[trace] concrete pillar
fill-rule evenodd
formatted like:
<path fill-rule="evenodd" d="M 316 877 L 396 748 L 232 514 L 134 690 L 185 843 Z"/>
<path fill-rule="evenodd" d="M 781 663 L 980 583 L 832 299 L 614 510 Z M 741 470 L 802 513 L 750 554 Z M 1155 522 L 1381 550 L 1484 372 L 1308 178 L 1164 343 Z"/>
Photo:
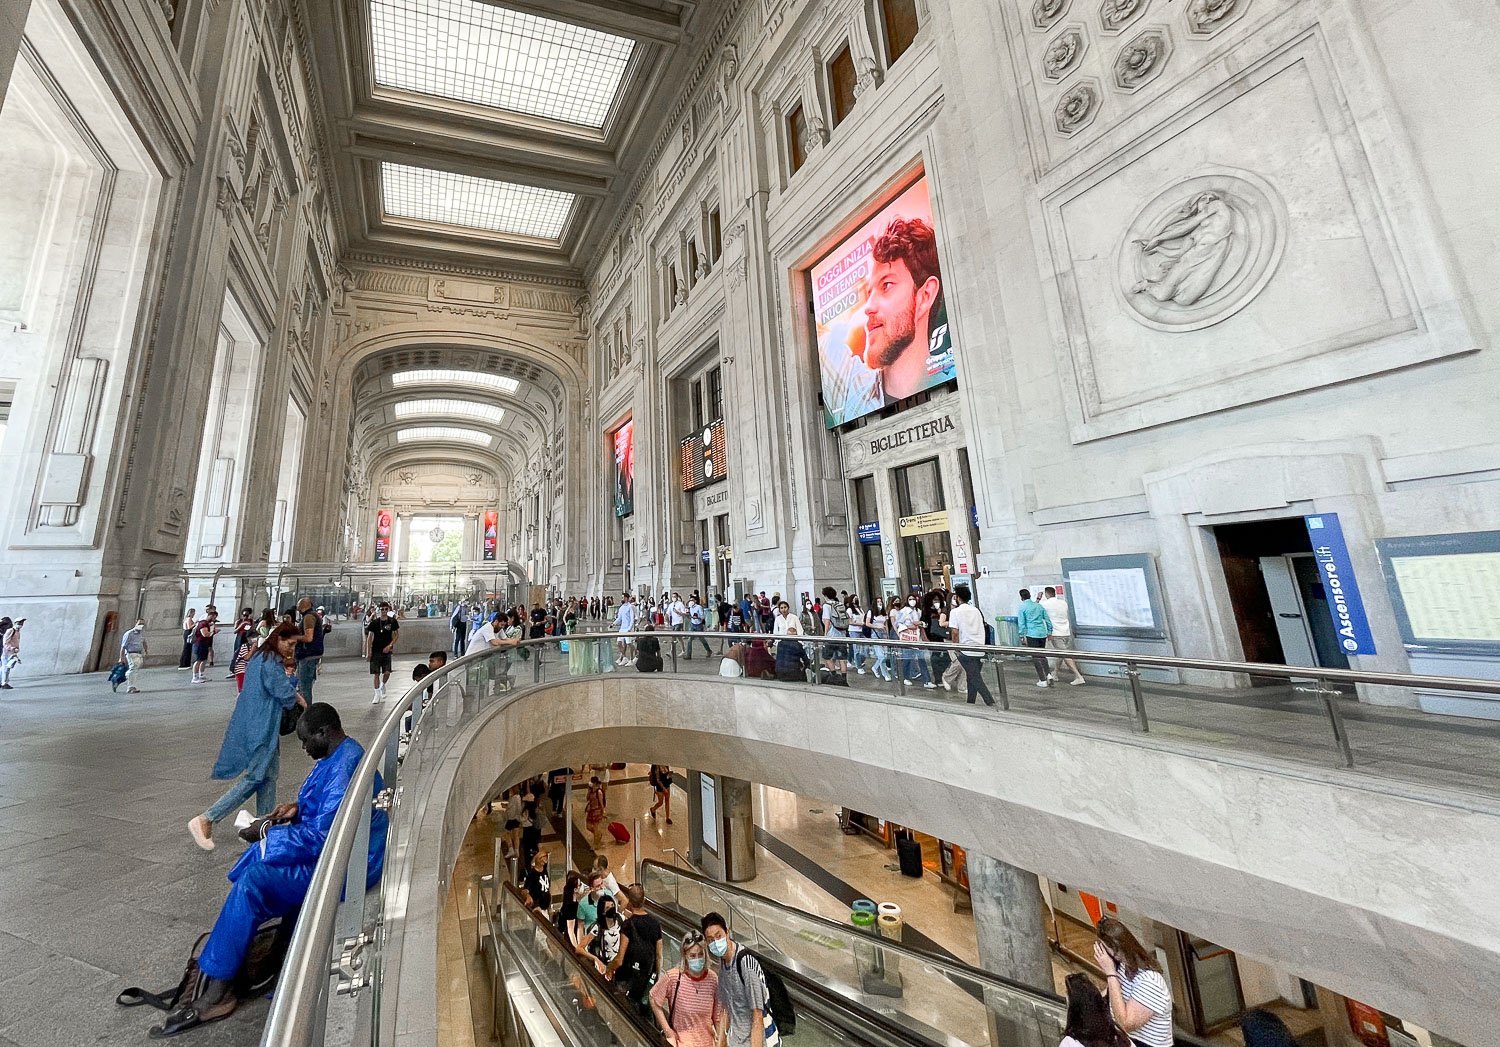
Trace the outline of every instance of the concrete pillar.
<path fill-rule="evenodd" d="M 1034 874 L 991 857 L 970 851 L 966 857 L 981 966 L 1001 976 L 1049 991 L 1055 991 L 1046 934 L 1045 907 L 1038 877 Z"/>
<path fill-rule="evenodd" d="M 746 882 L 756 876 L 752 782 L 689 770 L 687 785 L 689 804 L 690 859 L 709 875 L 728 882 Z M 705 812 L 704 796 L 706 792 L 713 796 L 713 812 Z M 711 815 L 712 826 L 705 826 L 705 815 Z M 712 779 L 712 786 L 705 791 L 705 779 Z"/>

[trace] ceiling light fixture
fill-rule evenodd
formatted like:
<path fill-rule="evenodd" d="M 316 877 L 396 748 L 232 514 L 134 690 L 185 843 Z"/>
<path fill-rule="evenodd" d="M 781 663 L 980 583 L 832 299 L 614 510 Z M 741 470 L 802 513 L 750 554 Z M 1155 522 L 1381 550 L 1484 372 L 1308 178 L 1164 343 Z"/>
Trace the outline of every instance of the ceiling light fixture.
<path fill-rule="evenodd" d="M 397 430 L 396 439 L 398 444 L 425 442 L 448 442 L 465 443 L 485 447 L 491 446 L 494 440 L 491 435 L 474 430 L 456 427 L 430 426 Z"/>
<path fill-rule="evenodd" d="M 515 394 L 519 389 L 520 382 L 513 378 L 485 373 L 452 369 L 418 369 L 394 373 L 390 376 L 392 385 L 396 387 L 419 385 L 467 385 Z"/>
<path fill-rule="evenodd" d="M 387 162 L 381 165 L 382 198 L 385 215 L 486 231 L 558 240 L 576 199 L 572 193 Z"/>
<path fill-rule="evenodd" d="M 444 416 L 469 419 L 496 424 L 503 419 L 505 411 L 497 406 L 455 399 L 418 399 L 395 403 L 394 412 L 397 418 L 407 418 L 423 416 Z"/>

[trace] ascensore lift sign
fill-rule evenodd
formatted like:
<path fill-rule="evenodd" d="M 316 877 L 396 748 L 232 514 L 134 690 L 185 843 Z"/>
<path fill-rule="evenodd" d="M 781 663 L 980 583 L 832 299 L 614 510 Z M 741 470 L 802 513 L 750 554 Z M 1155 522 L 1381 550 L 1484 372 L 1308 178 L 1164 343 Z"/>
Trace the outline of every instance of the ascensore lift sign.
<path fill-rule="evenodd" d="M 1325 589 L 1327 606 L 1342 649 L 1349 654 L 1376 654 L 1375 647 L 1339 518 L 1335 512 L 1304 517 L 1319 573 Z"/>

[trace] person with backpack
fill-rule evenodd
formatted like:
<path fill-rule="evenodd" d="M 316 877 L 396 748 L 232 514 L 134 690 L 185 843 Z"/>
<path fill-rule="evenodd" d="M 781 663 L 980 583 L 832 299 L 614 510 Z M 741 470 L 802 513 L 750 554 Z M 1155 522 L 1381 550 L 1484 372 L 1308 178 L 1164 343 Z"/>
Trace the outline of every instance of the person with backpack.
<path fill-rule="evenodd" d="M 958 584 L 953 589 L 953 611 L 948 617 L 949 626 L 958 645 L 958 660 L 966 680 L 968 704 L 975 704 L 976 696 L 982 696 L 986 704 L 992 707 L 996 704 L 983 678 L 983 651 L 965 646 L 985 644 L 986 632 L 983 614 L 972 602 L 972 592 L 966 584 Z"/>
<path fill-rule="evenodd" d="M 845 600 L 839 598 L 837 591 L 831 586 L 825 586 L 822 590 L 821 624 L 824 636 L 835 638 L 847 638 L 850 634 L 851 617 Z M 835 643 L 825 648 L 824 669 L 843 675 L 847 674 L 850 652 L 847 645 Z"/>
<path fill-rule="evenodd" d="M 450 619 L 450 624 L 453 635 L 452 653 L 457 657 L 462 656 L 466 647 L 469 624 L 469 609 L 466 601 L 460 601 L 456 606 Z"/>
<path fill-rule="evenodd" d="M 625 887 L 623 894 L 626 917 L 622 929 L 621 948 L 614 961 L 607 969 L 606 977 L 611 978 L 644 1018 L 650 1014 L 648 995 L 661 967 L 663 934 L 660 921 L 647 910 L 643 886 L 637 883 Z"/>
<path fill-rule="evenodd" d="M 695 930 L 683 935 L 680 945 L 681 963 L 664 974 L 650 992 L 649 1001 L 657 1023 L 670 1047 L 713 1047 L 716 1036 L 718 973 L 710 969 L 704 936 Z"/>
<path fill-rule="evenodd" d="M 709 912 L 702 917 L 700 925 L 710 956 L 719 962 L 717 1042 L 725 1047 L 779 1047 L 782 1022 L 789 1036 L 795 1028 L 795 1018 L 790 999 L 780 979 L 766 970 L 756 956 L 736 943 L 729 934 L 726 920 L 718 912 Z"/>

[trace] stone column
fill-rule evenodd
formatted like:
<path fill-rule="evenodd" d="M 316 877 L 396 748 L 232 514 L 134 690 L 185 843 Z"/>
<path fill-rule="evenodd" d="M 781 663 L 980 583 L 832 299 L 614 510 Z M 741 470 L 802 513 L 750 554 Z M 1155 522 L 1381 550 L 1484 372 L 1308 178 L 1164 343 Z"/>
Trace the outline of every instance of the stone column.
<path fill-rule="evenodd" d="M 1053 992 L 1054 982 L 1045 929 L 1046 910 L 1038 878 L 1035 874 L 988 856 L 970 851 L 967 855 L 967 867 L 981 964 L 985 969 L 1007 978 Z"/>
<path fill-rule="evenodd" d="M 756 876 L 752 789 L 752 782 L 714 775 L 716 806 L 712 836 L 716 842 L 716 850 L 710 850 L 704 843 L 704 812 L 702 804 L 702 772 L 690 771 L 688 777 L 690 859 L 709 875 L 730 882 L 746 882 Z"/>

